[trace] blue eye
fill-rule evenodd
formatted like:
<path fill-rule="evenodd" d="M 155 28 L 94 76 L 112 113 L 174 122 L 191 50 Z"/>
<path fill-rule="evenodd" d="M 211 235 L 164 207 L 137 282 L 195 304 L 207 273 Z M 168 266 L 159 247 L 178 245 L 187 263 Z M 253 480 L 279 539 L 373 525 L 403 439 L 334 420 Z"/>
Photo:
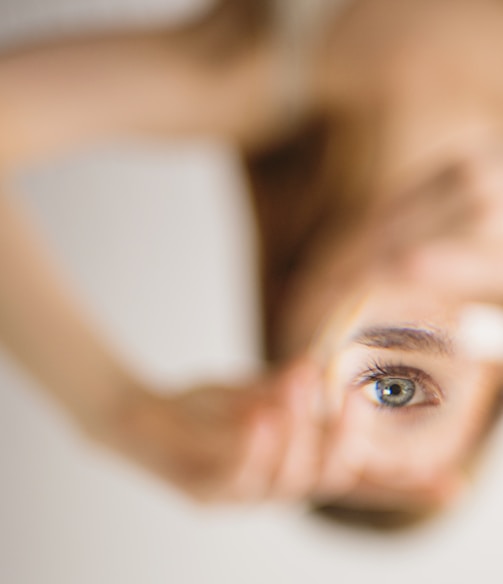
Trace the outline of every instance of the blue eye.
<path fill-rule="evenodd" d="M 374 389 L 377 400 L 383 405 L 390 407 L 402 407 L 409 403 L 414 397 L 416 393 L 416 384 L 411 380 L 398 378 L 388 377 L 376 381 Z"/>
<path fill-rule="evenodd" d="M 375 362 L 356 379 L 356 383 L 366 399 L 375 405 L 384 408 L 397 410 L 402 409 L 406 410 L 415 406 L 439 406 L 442 402 L 442 392 L 431 376 L 422 371 L 415 368 L 403 365 L 385 364 Z"/>

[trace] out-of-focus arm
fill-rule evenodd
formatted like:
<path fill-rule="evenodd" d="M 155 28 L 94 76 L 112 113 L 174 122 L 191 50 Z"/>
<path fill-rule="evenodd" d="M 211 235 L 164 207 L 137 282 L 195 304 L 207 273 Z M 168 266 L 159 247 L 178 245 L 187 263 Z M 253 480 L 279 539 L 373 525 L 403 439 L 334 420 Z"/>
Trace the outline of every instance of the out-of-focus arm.
<path fill-rule="evenodd" d="M 194 50 L 187 39 L 157 33 L 149 35 L 131 35 L 53 43 L 0 56 L 0 166 L 16 168 L 32 161 L 112 137 L 138 135 L 154 137 L 203 136 L 209 135 L 247 145 L 254 144 L 268 138 L 275 130 L 275 119 L 278 113 L 276 76 L 277 59 L 266 43 L 256 44 L 233 55 L 216 56 L 199 45 Z"/>
<path fill-rule="evenodd" d="M 175 35 L 157 33 L 116 36 L 96 39 L 69 40 L 21 50 L 0 56 L 0 342 L 84 423 L 107 416 L 127 394 L 126 390 L 140 385 L 116 358 L 96 331 L 64 281 L 23 209 L 7 195 L 10 174 L 35 162 L 104 140 L 136 135 L 151 137 L 210 135 L 243 143 L 259 140 L 269 131 L 270 104 L 268 90 L 272 65 L 266 49 L 251 48 L 236 55 L 218 59 L 204 51 L 204 42 Z"/>
<path fill-rule="evenodd" d="M 90 431 L 100 431 L 96 426 L 109 423 L 131 391 L 139 389 L 140 385 L 99 335 L 55 268 L 29 220 L 20 208 L 0 193 L 0 341 L 19 362 L 34 375 L 37 380 L 72 413 L 76 420 Z"/>
<path fill-rule="evenodd" d="M 199 499 L 257 500 L 273 492 L 278 496 L 292 496 L 293 489 L 302 496 L 311 489 L 320 431 L 307 407 L 311 394 L 320 390 L 316 371 L 309 361 L 282 372 L 239 384 L 243 391 L 213 386 L 178 397 L 158 398 L 114 353 L 70 290 L 22 207 L 8 196 L 10 173 L 37 161 L 110 138 L 143 135 L 149 137 L 212 135 L 249 148 L 275 137 L 277 106 L 272 79 L 277 65 L 274 54 L 258 45 L 224 59 L 204 54 L 204 42 L 192 47 L 186 38 L 170 42 L 165 35 L 147 35 L 63 43 L 0 57 L 0 342 L 37 380 L 40 386 L 59 401 L 85 431 Z"/>
<path fill-rule="evenodd" d="M 256 501 L 266 497 L 302 497 L 313 488 L 321 428 L 310 414 L 311 398 L 321 387 L 315 365 L 306 359 L 274 374 L 241 383 L 238 388 L 211 386 L 175 397 L 158 397 L 142 384 L 114 354 L 89 322 L 53 268 L 27 219 L 5 198 L 0 196 L 0 338 L 47 391 L 63 405 L 86 433 L 123 454 L 192 497 L 202 501 Z"/>

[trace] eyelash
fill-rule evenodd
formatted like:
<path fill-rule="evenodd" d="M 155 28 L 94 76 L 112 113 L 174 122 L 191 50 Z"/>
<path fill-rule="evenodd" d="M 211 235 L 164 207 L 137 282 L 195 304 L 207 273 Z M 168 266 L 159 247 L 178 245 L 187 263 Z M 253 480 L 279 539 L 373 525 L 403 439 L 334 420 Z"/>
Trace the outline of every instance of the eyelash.
<path fill-rule="evenodd" d="M 425 407 L 437 405 L 440 403 L 443 393 L 440 388 L 427 373 L 419 369 L 402 364 L 398 364 L 373 360 L 362 373 L 358 375 L 354 383 L 355 386 L 360 387 L 366 384 L 379 381 L 387 377 L 397 377 L 411 380 L 416 383 L 428 398 L 425 403 L 401 408 L 392 408 L 383 404 L 373 404 L 376 409 L 390 413 L 403 415 L 419 407 Z"/>

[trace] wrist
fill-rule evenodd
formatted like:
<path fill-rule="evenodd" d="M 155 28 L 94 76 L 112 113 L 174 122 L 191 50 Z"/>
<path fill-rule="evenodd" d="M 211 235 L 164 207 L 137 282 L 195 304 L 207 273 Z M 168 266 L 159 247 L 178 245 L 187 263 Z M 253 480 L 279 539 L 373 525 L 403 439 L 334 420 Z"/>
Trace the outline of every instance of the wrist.
<path fill-rule="evenodd" d="M 106 443 L 121 435 L 132 421 L 134 416 L 141 408 L 141 404 L 155 397 L 139 380 L 126 376 L 120 376 L 103 384 L 100 389 L 85 392 L 82 399 L 76 398 L 68 407 L 83 432 L 96 441 Z M 75 392 L 78 396 L 80 392 Z"/>

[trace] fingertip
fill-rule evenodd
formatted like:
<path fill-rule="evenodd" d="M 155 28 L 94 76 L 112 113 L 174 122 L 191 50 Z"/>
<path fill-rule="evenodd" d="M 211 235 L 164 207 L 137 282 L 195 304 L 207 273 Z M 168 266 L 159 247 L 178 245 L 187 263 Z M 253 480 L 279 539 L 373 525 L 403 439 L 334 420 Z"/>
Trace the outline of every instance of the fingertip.
<path fill-rule="evenodd" d="M 262 411 L 256 413 L 250 421 L 249 434 L 240 464 L 233 481 L 232 491 L 239 500 L 255 501 L 262 500 L 268 488 L 273 470 L 277 440 L 277 421 L 274 415 L 268 411 Z"/>
<path fill-rule="evenodd" d="M 267 436 L 271 433 L 273 426 L 273 418 L 271 414 L 267 413 L 262 410 L 262 411 L 257 412 L 252 420 L 252 425 L 253 435 L 257 438 L 264 438 L 262 437 Z"/>
<path fill-rule="evenodd" d="M 302 358 L 287 369 L 281 382 L 283 396 L 294 411 L 300 406 L 305 407 L 312 394 L 321 391 L 322 385 L 322 379 L 321 372 L 315 362 L 308 358 Z"/>

